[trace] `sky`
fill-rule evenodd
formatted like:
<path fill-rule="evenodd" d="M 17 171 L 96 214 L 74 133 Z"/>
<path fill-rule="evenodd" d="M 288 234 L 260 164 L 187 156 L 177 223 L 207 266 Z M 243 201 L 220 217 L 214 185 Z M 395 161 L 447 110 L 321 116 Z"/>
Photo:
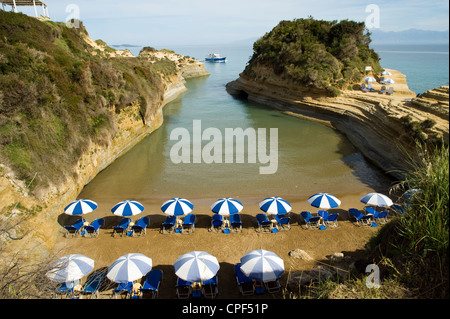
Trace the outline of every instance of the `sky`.
<path fill-rule="evenodd" d="M 449 29 L 449 0 L 426 1 L 422 0 L 341 0 L 337 1 L 323 0 L 161 0 L 42 0 L 47 4 L 50 17 L 53 21 L 65 22 L 69 18 L 78 17 L 84 24 L 93 40 L 102 39 L 110 45 L 124 44 L 147 45 L 157 48 L 167 45 L 181 45 L 220 44 L 258 38 L 271 30 L 282 20 L 290 20 L 311 16 L 316 19 L 331 20 L 340 20 L 347 19 L 366 22 L 370 29 L 378 29 L 384 31 L 401 31 L 413 28 L 425 30 L 442 31 Z M 34 16 L 34 8 L 19 7 L 20 11 Z M 39 8 L 38 13 L 43 13 Z"/>

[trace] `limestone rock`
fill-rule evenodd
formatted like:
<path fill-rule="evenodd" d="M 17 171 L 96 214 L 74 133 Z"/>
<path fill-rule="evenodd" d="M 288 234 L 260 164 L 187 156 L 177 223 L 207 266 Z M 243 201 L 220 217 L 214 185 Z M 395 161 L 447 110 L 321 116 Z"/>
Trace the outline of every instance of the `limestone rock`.
<path fill-rule="evenodd" d="M 296 249 L 289 252 L 289 256 L 291 256 L 291 257 L 308 261 L 310 261 L 314 259 L 307 253 L 303 250 L 299 249 Z"/>

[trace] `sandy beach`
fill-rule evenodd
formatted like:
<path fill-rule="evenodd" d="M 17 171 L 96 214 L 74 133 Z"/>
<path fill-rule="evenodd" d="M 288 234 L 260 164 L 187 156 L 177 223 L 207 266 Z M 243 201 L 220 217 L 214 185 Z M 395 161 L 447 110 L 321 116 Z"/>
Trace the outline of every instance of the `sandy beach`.
<path fill-rule="evenodd" d="M 160 234 L 160 227 L 166 216 L 160 209 L 160 204 L 146 204 L 144 212 L 134 217 L 133 221 L 145 216 L 150 217 L 150 224 L 144 237 L 112 237 L 113 228 L 122 218 L 114 215 L 106 209 L 96 211 L 84 217 L 91 222 L 96 218 L 103 217 L 106 221 L 97 238 L 86 238 L 78 236 L 74 238 L 61 237 L 55 249 L 61 256 L 68 254 L 83 254 L 95 260 L 95 270 L 108 266 L 121 256 L 128 253 L 141 253 L 153 259 L 153 269 L 163 270 L 163 278 L 160 289 L 159 298 L 167 299 L 176 298 L 175 288 L 176 280 L 173 264 L 180 255 L 195 250 L 205 251 L 217 258 L 220 264 L 218 273 L 219 285 L 219 298 L 235 299 L 242 298 L 283 298 L 281 293 L 258 296 L 242 296 L 239 292 L 234 273 L 234 264 L 239 262 L 241 257 L 250 250 L 261 249 L 272 251 L 282 258 L 285 264 L 285 272 L 279 281 L 285 288 L 289 273 L 294 271 L 309 270 L 323 263 L 329 263 L 327 256 L 337 252 L 343 252 L 345 256 L 356 258 L 362 252 L 367 241 L 378 232 L 381 227 L 360 227 L 355 224 L 347 210 L 353 207 L 361 209 L 365 206 L 358 199 L 368 193 L 364 192 L 340 196 L 342 203 L 340 207 L 329 211 L 339 213 L 339 227 L 325 230 L 306 229 L 300 212 L 307 209 L 313 213 L 318 211 L 306 202 L 307 198 L 286 198 L 292 204 L 291 221 L 291 230 L 274 233 L 258 233 L 255 215 L 261 212 L 257 203 L 264 198 L 239 198 L 245 207 L 241 213 L 243 225 L 242 233 L 223 234 L 209 231 L 212 213 L 209 206 L 216 200 L 210 199 L 196 200 L 194 209 L 197 219 L 194 232 L 190 234 Z M 307 261 L 290 257 L 288 253 L 295 249 L 302 249 L 315 260 Z M 78 218 L 62 214 L 59 219 L 60 225 L 68 224 Z M 101 291 L 100 298 L 112 298 L 112 289 Z"/>

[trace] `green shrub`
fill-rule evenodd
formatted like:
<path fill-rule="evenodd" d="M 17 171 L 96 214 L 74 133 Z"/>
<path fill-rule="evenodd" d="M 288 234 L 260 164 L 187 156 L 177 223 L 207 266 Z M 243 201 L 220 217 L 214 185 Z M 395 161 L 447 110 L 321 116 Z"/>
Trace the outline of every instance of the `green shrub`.
<path fill-rule="evenodd" d="M 154 65 L 142 59 L 118 58 L 103 58 L 92 54 L 95 50 L 83 40 L 87 33 L 82 24 L 80 29 L 68 28 L 64 23 L 42 22 L 25 15 L 0 11 L 0 160 L 12 168 L 22 180 L 31 180 L 38 172 L 33 188 L 64 181 L 66 175 L 73 175 L 72 169 L 91 140 L 103 145 L 111 139 L 114 127 L 111 109 L 119 112 L 142 97 L 146 103 L 141 105 L 141 113 L 150 115 L 151 111 L 161 100 L 165 88 L 161 77 L 176 73 L 174 62 L 162 60 Z"/>
<path fill-rule="evenodd" d="M 335 90 L 344 88 L 347 84 L 358 82 L 364 74 L 365 66 L 371 65 L 375 71 L 381 70 L 378 55 L 369 47 L 370 41 L 370 34 L 365 32 L 365 24 L 346 20 L 340 22 L 309 19 L 296 19 L 292 21 L 282 21 L 271 31 L 254 43 L 254 53 L 244 73 L 251 76 L 255 76 L 252 69 L 255 65 L 269 65 L 276 75 L 283 75 L 300 84 L 325 90 L 335 97 L 339 93 Z M 327 89 L 330 85 L 334 89 Z"/>

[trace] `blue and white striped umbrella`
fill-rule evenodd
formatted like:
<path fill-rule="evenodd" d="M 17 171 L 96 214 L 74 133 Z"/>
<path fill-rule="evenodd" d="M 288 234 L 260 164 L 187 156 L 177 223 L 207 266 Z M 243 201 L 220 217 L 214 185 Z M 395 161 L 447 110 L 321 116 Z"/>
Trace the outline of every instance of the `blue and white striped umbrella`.
<path fill-rule="evenodd" d="M 220 267 L 217 258 L 203 251 L 192 251 L 182 255 L 178 258 L 174 264 L 175 274 L 180 278 L 186 281 L 191 282 L 202 282 L 210 279 L 214 277 L 217 273 Z"/>
<path fill-rule="evenodd" d="M 363 81 L 370 82 L 376 82 L 376 79 L 372 77 L 367 77 L 363 79 L 365 80 Z"/>
<path fill-rule="evenodd" d="M 53 268 L 45 274 L 46 276 L 55 282 L 73 282 L 80 279 L 92 271 L 94 267 L 94 260 L 83 255 L 77 254 L 70 254 L 72 255 L 67 255 L 60 258 L 51 265 Z"/>
<path fill-rule="evenodd" d="M 386 84 L 395 84 L 396 82 L 392 79 L 385 79 L 384 82 Z"/>
<path fill-rule="evenodd" d="M 98 207 L 97 203 L 91 200 L 81 199 L 73 202 L 67 206 L 66 206 L 64 210 L 65 214 L 72 215 L 81 215 L 89 213 L 93 211 Z"/>
<path fill-rule="evenodd" d="M 339 199 L 332 195 L 327 193 L 318 193 L 316 194 L 311 196 L 307 201 L 311 206 L 324 209 L 336 208 L 336 207 L 340 206 L 341 202 Z"/>
<path fill-rule="evenodd" d="M 284 261 L 278 256 L 275 253 L 261 249 L 257 250 L 254 250 L 247 253 L 241 258 L 241 264 L 240 268 L 243 273 L 248 277 L 255 280 L 262 281 L 270 281 L 278 279 L 284 271 Z"/>
<path fill-rule="evenodd" d="M 285 200 L 280 197 L 268 197 L 259 203 L 259 206 L 261 210 L 270 214 L 283 214 L 287 213 L 291 211 L 291 205 Z"/>
<path fill-rule="evenodd" d="M 172 216 L 182 216 L 188 214 L 192 211 L 194 206 L 191 202 L 186 199 L 180 198 L 172 198 L 162 204 L 161 209 L 165 214 Z"/>
<path fill-rule="evenodd" d="M 393 203 L 391 199 L 385 195 L 378 193 L 370 193 L 360 198 L 360 201 L 368 205 L 381 207 L 385 207 L 393 205 Z"/>
<path fill-rule="evenodd" d="M 232 198 L 223 198 L 218 200 L 211 205 L 211 211 L 217 214 L 226 216 L 236 214 L 240 212 L 243 208 L 243 207 L 242 203 Z"/>
<path fill-rule="evenodd" d="M 132 216 L 136 215 L 140 213 L 144 210 L 144 206 L 140 203 L 136 201 L 129 200 L 125 200 L 116 204 L 111 210 L 114 215 L 123 216 L 125 217 Z"/>
<path fill-rule="evenodd" d="M 125 283 L 134 281 L 139 279 L 146 275 L 152 268 L 152 259 L 142 254 L 138 253 L 130 253 L 120 257 L 112 264 L 108 267 L 108 271 L 107 276 L 111 281 L 118 283 Z"/>

